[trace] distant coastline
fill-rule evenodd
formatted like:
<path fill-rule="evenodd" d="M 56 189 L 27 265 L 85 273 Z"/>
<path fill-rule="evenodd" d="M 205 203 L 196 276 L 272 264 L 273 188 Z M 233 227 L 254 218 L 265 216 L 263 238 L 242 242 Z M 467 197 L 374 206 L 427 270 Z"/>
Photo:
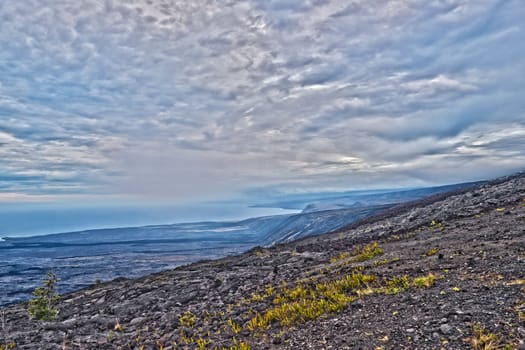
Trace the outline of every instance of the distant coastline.
<path fill-rule="evenodd" d="M 174 206 L 172 212 L 176 214 L 170 214 L 169 209 L 163 209 L 166 213 L 159 214 L 159 219 L 143 219 L 137 218 L 138 213 L 134 210 L 130 210 L 130 214 L 114 224 L 104 224 L 104 222 L 97 224 L 89 223 L 87 219 L 84 219 L 85 223 L 66 225 L 64 229 L 50 229 L 46 230 L 39 228 L 36 230 L 32 228 L 25 230 L 16 228 L 23 225 L 15 223 L 10 225 L 4 217 L 10 216 L 9 221 L 39 221 L 40 212 L 34 218 L 31 211 L 21 212 L 17 214 L 9 213 L 0 213 L 0 221 L 4 224 L 3 231 L 5 232 L 0 235 L 0 242 L 14 238 L 22 238 L 51 235 L 65 233 L 89 231 L 103 229 L 116 229 L 151 226 L 162 225 L 184 224 L 210 221 L 219 222 L 238 221 L 250 218 L 300 213 L 300 210 L 275 207 L 260 207 L 234 203 L 227 204 L 219 203 L 217 204 L 204 204 L 200 206 L 194 205 L 183 209 L 186 211 L 193 211 L 192 215 L 187 215 L 183 213 L 177 216 L 177 212 L 181 206 Z M 65 209 L 62 214 L 59 209 L 53 216 L 67 216 L 69 210 Z M 91 216 L 89 207 L 84 215 L 87 217 Z M 149 207 L 145 207 L 145 217 L 148 217 Z M 53 223 L 57 228 L 60 224 Z M 11 230 L 10 227 L 16 227 Z"/>

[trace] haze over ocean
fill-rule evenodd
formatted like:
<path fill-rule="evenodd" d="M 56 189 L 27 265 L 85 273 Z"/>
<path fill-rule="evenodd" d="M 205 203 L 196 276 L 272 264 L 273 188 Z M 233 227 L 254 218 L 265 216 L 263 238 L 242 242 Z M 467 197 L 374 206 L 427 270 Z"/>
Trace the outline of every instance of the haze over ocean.
<path fill-rule="evenodd" d="M 277 208 L 253 208 L 241 203 L 228 203 L 205 203 L 186 205 L 161 205 L 157 204 L 143 205 L 104 205 L 88 206 L 80 204 L 65 206 L 62 202 L 55 206 L 48 204 L 41 204 L 29 206 L 13 205 L 0 205 L 0 216 L 1 228 L 0 237 L 24 237 L 57 233 L 79 231 L 91 229 L 112 228 L 192 222 L 209 221 L 223 221 L 240 220 L 246 218 L 299 212 L 295 210 L 288 210 Z"/>

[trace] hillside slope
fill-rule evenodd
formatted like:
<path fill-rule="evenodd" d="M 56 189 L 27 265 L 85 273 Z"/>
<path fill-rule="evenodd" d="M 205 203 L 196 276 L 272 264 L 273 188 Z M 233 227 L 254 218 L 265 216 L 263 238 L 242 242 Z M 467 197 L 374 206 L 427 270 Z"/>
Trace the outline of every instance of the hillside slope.
<path fill-rule="evenodd" d="M 215 259 L 242 253 L 256 246 L 267 246 L 334 231 L 393 206 L 450 189 L 463 189 L 471 187 L 473 182 L 453 185 L 405 190 L 383 190 L 334 193 L 327 197 L 317 197 L 323 194 L 303 194 L 290 196 L 297 201 L 314 200 L 304 212 L 251 218 L 238 221 L 181 223 L 138 227 L 109 228 L 26 237 L 4 237 L 0 239 L 0 307 L 28 300 L 44 273 L 53 267 L 60 276 L 58 288 L 63 293 L 69 293 L 91 285 L 97 281 L 108 281 L 117 278 L 137 278 L 205 259 Z M 319 210 L 322 208 L 333 208 L 330 210 Z M 27 256 L 33 257 L 28 261 Z"/>
<path fill-rule="evenodd" d="M 193 264 L 135 280 L 116 280 L 63 296 L 59 304 L 59 318 L 53 322 L 29 321 L 25 303 L 2 309 L 5 321 L 0 337 L 0 344 L 14 343 L 17 349 L 214 349 L 522 349 L 525 336 L 525 174 L 521 173 L 465 191 L 439 196 L 394 208 L 340 232 L 305 239 L 269 248 L 257 248 L 239 256 Z"/>

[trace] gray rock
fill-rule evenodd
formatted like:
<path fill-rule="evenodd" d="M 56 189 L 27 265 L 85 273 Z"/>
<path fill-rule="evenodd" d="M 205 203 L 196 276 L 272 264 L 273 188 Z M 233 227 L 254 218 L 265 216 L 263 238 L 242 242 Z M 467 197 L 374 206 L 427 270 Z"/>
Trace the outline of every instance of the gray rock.
<path fill-rule="evenodd" d="M 116 321 L 116 318 L 113 318 L 105 316 L 100 315 L 96 315 L 93 319 L 95 320 L 96 324 L 103 328 L 104 328 L 108 329 L 113 327 Z"/>
<path fill-rule="evenodd" d="M 363 308 L 365 306 L 365 302 L 361 299 L 357 299 L 359 300 L 355 300 L 351 305 L 352 307 L 359 308 Z"/>
<path fill-rule="evenodd" d="M 75 328 L 78 322 L 78 319 L 76 318 L 71 318 L 69 319 L 65 320 L 61 323 L 67 328 Z"/>
<path fill-rule="evenodd" d="M 135 317 L 137 318 L 133 318 L 130 322 L 130 326 L 131 325 L 133 326 L 144 322 L 145 319 L 146 321 L 146 318 L 144 317 Z"/>
<path fill-rule="evenodd" d="M 442 333 L 446 335 L 451 334 L 453 331 L 453 327 L 452 327 L 448 324 L 444 323 L 446 324 L 442 324 L 439 328 Z"/>

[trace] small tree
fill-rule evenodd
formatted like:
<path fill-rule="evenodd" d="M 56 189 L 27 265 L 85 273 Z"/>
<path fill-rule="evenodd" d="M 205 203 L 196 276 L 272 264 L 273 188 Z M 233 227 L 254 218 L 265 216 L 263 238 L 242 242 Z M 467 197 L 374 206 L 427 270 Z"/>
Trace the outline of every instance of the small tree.
<path fill-rule="evenodd" d="M 54 305 L 59 301 L 60 297 L 56 292 L 55 285 L 59 280 L 53 270 L 50 270 L 47 274 L 42 287 L 37 287 L 32 293 L 35 298 L 29 301 L 28 310 L 31 319 L 35 319 L 48 321 L 56 319 L 58 315 L 58 310 Z"/>

